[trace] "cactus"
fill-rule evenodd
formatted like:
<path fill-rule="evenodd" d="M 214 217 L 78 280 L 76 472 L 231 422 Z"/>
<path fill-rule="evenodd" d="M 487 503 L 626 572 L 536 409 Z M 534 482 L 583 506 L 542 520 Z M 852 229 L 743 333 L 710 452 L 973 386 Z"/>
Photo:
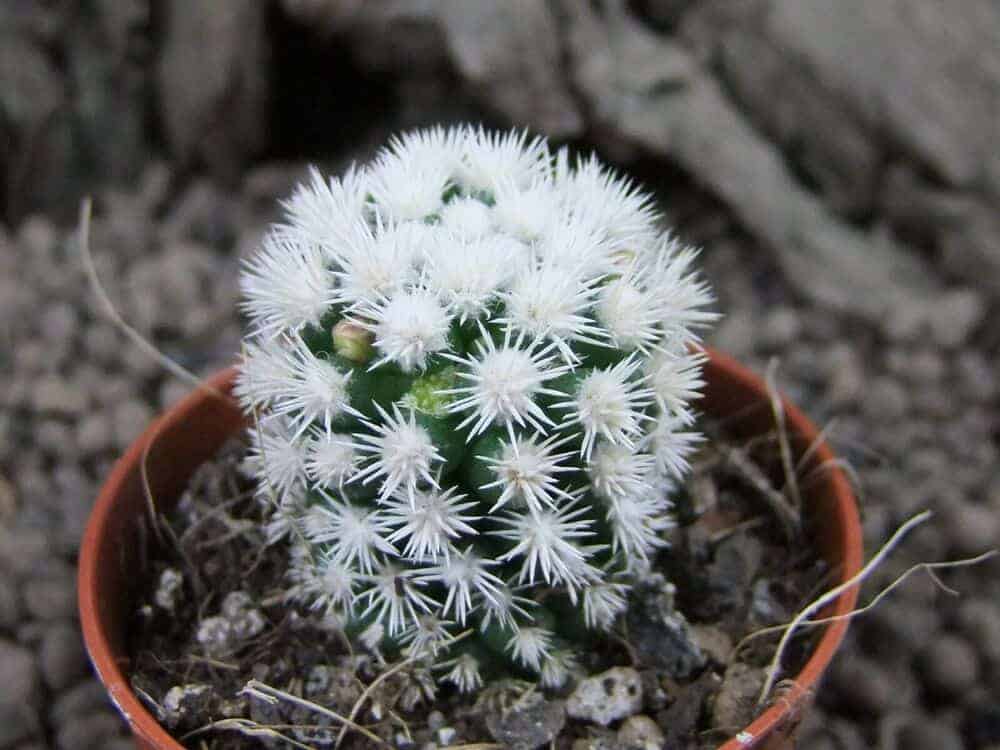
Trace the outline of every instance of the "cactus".
<path fill-rule="evenodd" d="M 660 229 L 652 198 L 592 158 L 572 160 L 565 149 L 552 153 L 544 139 L 470 128 L 421 130 L 394 139 L 370 164 L 325 181 L 317 172 L 284 203 L 285 221 L 271 228 L 242 272 L 243 309 L 250 323 L 235 392 L 252 420 L 248 462 L 272 511 L 266 539 L 289 544 L 289 597 L 333 617 L 348 634 L 371 648 L 391 649 L 425 661 L 442 679 L 470 692 L 495 675 L 529 673 L 549 688 L 561 685 L 574 668 L 579 643 L 609 629 L 626 605 L 629 580 L 661 545 L 670 521 L 670 493 L 698 442 L 692 404 L 703 384 L 696 332 L 712 320 L 710 291 L 691 268 L 696 253 Z"/>

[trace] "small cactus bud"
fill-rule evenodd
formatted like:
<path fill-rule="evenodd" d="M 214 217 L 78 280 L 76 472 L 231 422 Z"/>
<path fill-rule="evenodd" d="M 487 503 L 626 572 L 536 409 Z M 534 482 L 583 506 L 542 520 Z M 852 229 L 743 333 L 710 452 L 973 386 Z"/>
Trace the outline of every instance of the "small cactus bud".
<path fill-rule="evenodd" d="M 344 319 L 335 324 L 332 329 L 332 335 L 334 350 L 336 354 L 346 359 L 359 364 L 364 364 L 370 360 L 374 352 L 373 344 L 374 334 L 353 321 Z"/>

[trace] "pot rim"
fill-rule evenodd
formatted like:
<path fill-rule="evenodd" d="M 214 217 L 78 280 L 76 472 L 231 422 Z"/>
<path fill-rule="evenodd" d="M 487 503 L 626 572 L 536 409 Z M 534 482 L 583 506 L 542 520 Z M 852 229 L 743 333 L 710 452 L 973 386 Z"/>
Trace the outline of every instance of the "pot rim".
<path fill-rule="evenodd" d="M 125 672 L 128 660 L 117 658 L 111 646 L 111 638 L 100 615 L 103 598 L 99 572 L 98 540 L 105 534 L 116 509 L 116 501 L 143 458 L 146 448 L 162 431 L 187 420 L 204 407 L 206 400 L 219 397 L 213 391 L 229 392 L 236 370 L 232 365 L 208 379 L 205 388 L 196 389 L 155 419 L 117 462 L 100 491 L 87 524 L 81 545 L 78 564 L 78 606 L 85 645 L 96 674 L 106 688 L 112 701 L 139 740 L 161 750 L 183 750 L 183 746 L 164 729 L 134 693 Z M 815 686 L 843 640 L 850 619 L 845 617 L 827 625 L 814 650 L 786 693 L 740 732 L 720 746 L 719 750 L 740 750 L 754 746 L 788 723 L 795 724 L 795 719 L 811 700 Z M 842 533 L 841 564 L 835 585 L 849 579 L 862 568 L 863 542 L 857 506 L 851 486 L 835 462 L 824 478 L 835 501 L 836 522 Z M 728 355 L 705 347 L 712 367 L 726 372 L 727 376 L 756 394 L 766 394 L 766 388 L 762 379 Z M 799 408 L 782 396 L 786 423 L 791 432 L 812 443 L 820 436 L 818 430 Z M 856 586 L 844 592 L 826 611 L 832 616 L 847 615 L 856 605 L 858 590 Z M 834 454 L 825 440 L 820 440 L 814 451 L 815 461 L 822 465 L 834 461 Z"/>

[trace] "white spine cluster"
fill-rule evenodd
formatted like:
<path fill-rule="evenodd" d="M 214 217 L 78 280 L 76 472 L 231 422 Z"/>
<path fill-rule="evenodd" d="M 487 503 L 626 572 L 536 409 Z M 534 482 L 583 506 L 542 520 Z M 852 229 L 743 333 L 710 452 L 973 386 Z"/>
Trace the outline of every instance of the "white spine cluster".
<path fill-rule="evenodd" d="M 244 268 L 242 284 L 250 327 L 235 393 L 254 420 L 248 462 L 273 510 L 267 538 L 291 544 L 290 597 L 336 618 L 363 643 L 427 659 L 441 678 L 469 691 L 483 686 L 488 671 L 510 665 L 536 672 L 543 686 L 560 686 L 578 665 L 554 612 L 592 630 L 608 630 L 626 605 L 629 574 L 660 547 L 670 520 L 669 492 L 697 445 L 692 404 L 703 385 L 696 332 L 712 320 L 710 292 L 691 268 L 696 253 L 659 229 L 651 197 L 590 158 L 573 163 L 565 150 L 553 154 L 543 139 L 471 128 L 432 129 L 399 136 L 370 164 L 325 181 L 315 170 L 284 205 L 286 216 Z"/>

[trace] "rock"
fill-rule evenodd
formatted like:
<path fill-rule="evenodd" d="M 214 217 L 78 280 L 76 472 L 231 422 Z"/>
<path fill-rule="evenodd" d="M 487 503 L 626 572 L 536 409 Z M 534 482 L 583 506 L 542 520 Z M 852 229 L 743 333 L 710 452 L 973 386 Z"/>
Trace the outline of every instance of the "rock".
<path fill-rule="evenodd" d="M 109 711 L 100 711 L 84 716 L 72 718 L 60 727 L 56 735 L 56 750 L 104 750 L 109 740 L 122 732 L 122 719 Z"/>
<path fill-rule="evenodd" d="M 154 603 L 159 607 L 169 612 L 173 612 L 182 589 L 184 581 L 183 574 L 175 568 L 165 568 L 161 574 L 153 598 Z"/>
<path fill-rule="evenodd" d="M 213 616 L 201 619 L 196 632 L 196 640 L 202 647 L 207 655 L 215 657 L 223 657 L 229 654 L 236 648 L 238 644 L 233 637 L 232 630 L 232 625 L 228 619 L 220 616 Z"/>
<path fill-rule="evenodd" d="M 617 733 L 612 730 L 599 727 L 592 727 L 588 729 L 588 736 L 574 740 L 571 750 L 619 750 Z"/>
<path fill-rule="evenodd" d="M 83 456 L 92 457 L 100 455 L 111 450 L 114 445 L 114 429 L 109 415 L 102 410 L 87 414 L 77 421 L 75 432 L 75 443 Z"/>
<path fill-rule="evenodd" d="M 75 686 L 62 692 L 56 697 L 49 710 L 49 722 L 60 726 L 73 717 L 90 715 L 96 711 L 108 708 L 110 704 L 106 688 L 101 683 L 94 680 L 84 680 Z"/>
<path fill-rule="evenodd" d="M 653 574 L 634 586 L 626 615 L 626 621 L 630 640 L 643 663 L 660 668 L 672 677 L 684 678 L 704 666 L 705 658 L 699 649 L 682 614 L 673 607 L 673 588 L 661 574 Z"/>
<path fill-rule="evenodd" d="M 692 635 L 699 649 L 717 664 L 722 665 L 728 664 L 734 645 L 731 637 L 720 627 L 713 625 L 700 623 L 691 626 Z"/>
<path fill-rule="evenodd" d="M 143 402 L 133 399 L 129 399 L 121 402 L 115 406 L 112 415 L 112 426 L 116 446 L 120 449 L 124 449 L 132 443 L 152 421 L 153 417 L 151 409 Z"/>
<path fill-rule="evenodd" d="M 42 639 L 39 650 L 39 660 L 45 684 L 53 691 L 60 691 L 70 686 L 88 672 L 87 658 L 81 635 L 77 627 L 65 622 L 54 624 L 47 629 Z"/>
<path fill-rule="evenodd" d="M 551 742 L 563 728 L 566 718 L 565 703 L 557 700 L 546 700 L 542 693 L 534 692 L 524 696 L 505 710 L 494 706 L 486 708 L 485 721 L 488 730 L 495 741 L 514 750 L 533 750 Z"/>
<path fill-rule="evenodd" d="M 757 344 L 765 350 L 772 351 L 781 351 L 796 341 L 801 334 L 802 330 L 801 320 L 798 312 L 793 308 L 781 306 L 767 312 L 761 322 L 761 328 L 758 334 Z"/>
<path fill-rule="evenodd" d="M 933 314 L 927 317 L 932 340 L 941 347 L 948 349 L 958 348 L 966 343 L 971 335 L 982 322 L 986 314 L 987 305 L 981 293 L 970 288 L 946 293 L 935 306 Z"/>
<path fill-rule="evenodd" d="M 863 399 L 862 408 L 865 414 L 875 423 L 890 423 L 901 418 L 906 415 L 910 405 L 906 391 L 896 380 L 883 376 L 878 376 L 869 383 Z"/>
<path fill-rule="evenodd" d="M 265 7 L 254 0 L 236 0 L 219 5 L 206 5 L 195 0 L 178 0 L 168 5 L 163 20 L 164 28 L 157 74 L 161 98 L 159 112 L 170 150 L 183 165 L 201 161 L 215 173 L 231 179 L 264 141 L 269 82 L 264 64 L 268 53 L 264 31 Z"/>
<path fill-rule="evenodd" d="M 980 504 L 959 501 L 944 508 L 940 518 L 946 536 L 954 553 L 963 557 L 970 557 L 981 554 L 997 546 L 997 541 L 1000 537 L 1000 516 L 988 507 Z"/>
<path fill-rule="evenodd" d="M 767 13 L 756 13 L 757 3 L 740 4 L 712 31 L 723 56 L 726 80 L 741 92 L 743 100 L 762 118 L 770 112 L 770 130 L 795 149 L 814 174 L 837 174 L 843 191 L 865 192 L 879 173 L 880 149 L 892 146 L 951 186 L 967 185 L 979 178 L 996 183 L 996 155 L 990 144 L 996 130 L 994 119 L 1000 88 L 1000 54 L 993 43 L 1000 30 L 1000 11 L 987 0 L 971 0 L 957 14 L 940 5 L 930 7 L 916 0 L 875 3 L 853 0 L 833 7 L 819 0 L 769 2 Z M 788 98 L 778 104 L 767 92 L 783 91 Z M 748 59 L 763 61 L 749 70 L 738 61 Z"/>
<path fill-rule="evenodd" d="M 947 723 L 923 717 L 914 717 L 903 726 L 898 735 L 896 747 L 900 750 L 963 750 L 966 746 L 961 735 L 956 728 Z"/>
<path fill-rule="evenodd" d="M 28 650 L 9 641 L 0 639 L 0 674 L 3 680 L 3 689 L 0 693 L 0 748 L 11 748 L 18 742 L 43 733 L 39 713 L 42 686 L 38 668 L 33 654 Z"/>
<path fill-rule="evenodd" d="M 618 746 L 625 750 L 661 750 L 665 741 L 665 735 L 654 720 L 644 715 L 634 715 L 624 721 L 617 734 Z"/>
<path fill-rule="evenodd" d="M 817 197 L 807 192 L 786 167 L 784 157 L 749 124 L 717 83 L 680 44 L 642 28 L 618 5 L 606 7 L 603 19 L 588 3 L 566 3 L 568 53 L 573 79 L 581 96 L 591 105 L 594 124 L 681 165 L 725 202 L 745 227 L 773 251 L 787 279 L 809 300 L 877 322 L 898 305 L 927 306 L 927 300 L 940 298 L 941 286 L 925 264 L 889 238 L 865 234 L 839 220 Z"/>
<path fill-rule="evenodd" d="M 28 612 L 34 617 L 41 620 L 73 619 L 76 615 L 77 609 L 75 580 L 71 572 L 28 579 L 22 590 L 23 598 Z"/>
<path fill-rule="evenodd" d="M 614 667 L 604 672 L 587 678 L 581 681 L 567 699 L 566 706 L 566 713 L 572 717 L 606 726 L 612 722 L 637 713 L 642 710 L 643 701 L 642 683 L 639 673 L 631 667 Z"/>
<path fill-rule="evenodd" d="M 678 691 L 672 704 L 664 711 L 657 714 L 658 724 L 665 729 L 666 737 L 665 748 L 697 747 L 696 738 L 700 733 L 700 720 L 703 715 L 706 696 L 718 687 L 719 679 L 712 670 L 706 670 L 692 683 L 685 685 L 682 690 Z"/>
<path fill-rule="evenodd" d="M 254 606 L 253 600 L 247 593 L 240 591 L 228 593 L 223 601 L 221 609 L 222 616 L 228 620 L 231 626 L 232 637 L 238 641 L 245 641 L 251 639 L 262 631 L 266 625 L 266 620 L 260 609 Z"/>
<path fill-rule="evenodd" d="M 739 662 L 732 662 L 727 669 L 721 686 L 715 697 L 712 707 L 712 725 L 720 729 L 726 729 L 747 726 L 753 719 L 759 694 L 764 683 L 765 673 L 763 669 L 755 667 Z"/>
<path fill-rule="evenodd" d="M 968 641 L 954 634 L 945 633 L 932 640 L 919 655 L 918 662 L 924 682 L 929 691 L 939 696 L 957 695 L 975 684 L 979 676 L 979 664 L 977 654 Z"/>
<path fill-rule="evenodd" d="M 961 602 L 958 607 L 955 618 L 958 629 L 977 645 L 979 652 L 983 658 L 997 667 L 1000 667 L 1000 604 L 985 598 L 970 598 Z"/>
<path fill-rule="evenodd" d="M 906 703 L 906 696 L 892 674 L 880 663 L 862 656 L 854 654 L 849 658 L 835 660 L 831 666 L 829 678 L 830 686 L 841 704 L 852 710 L 867 716 L 879 716 Z"/>
<path fill-rule="evenodd" d="M 72 384 L 55 375 L 45 375 L 35 383 L 32 394 L 32 406 L 37 412 L 76 416 L 82 414 L 88 406 L 88 400 L 85 394 L 78 389 Z"/>
<path fill-rule="evenodd" d="M 204 684 L 186 684 L 172 687 L 165 695 L 160 705 L 162 711 L 158 718 L 169 728 L 177 729 L 189 726 L 192 722 L 198 720 L 212 695 L 212 686 Z"/>
<path fill-rule="evenodd" d="M 64 81 L 43 46 L 27 35 L 15 34 L 5 27 L 0 27 L 0 108 L 5 114 L 0 134 L 4 144 L 3 152 L 5 176 L 21 175 L 16 194 L 5 195 L 5 217 L 10 223 L 20 219 L 29 211 L 52 206 L 62 197 L 64 187 L 58 183 L 60 163 L 68 159 L 71 149 L 65 118 L 57 116 L 66 106 L 67 94 Z"/>

